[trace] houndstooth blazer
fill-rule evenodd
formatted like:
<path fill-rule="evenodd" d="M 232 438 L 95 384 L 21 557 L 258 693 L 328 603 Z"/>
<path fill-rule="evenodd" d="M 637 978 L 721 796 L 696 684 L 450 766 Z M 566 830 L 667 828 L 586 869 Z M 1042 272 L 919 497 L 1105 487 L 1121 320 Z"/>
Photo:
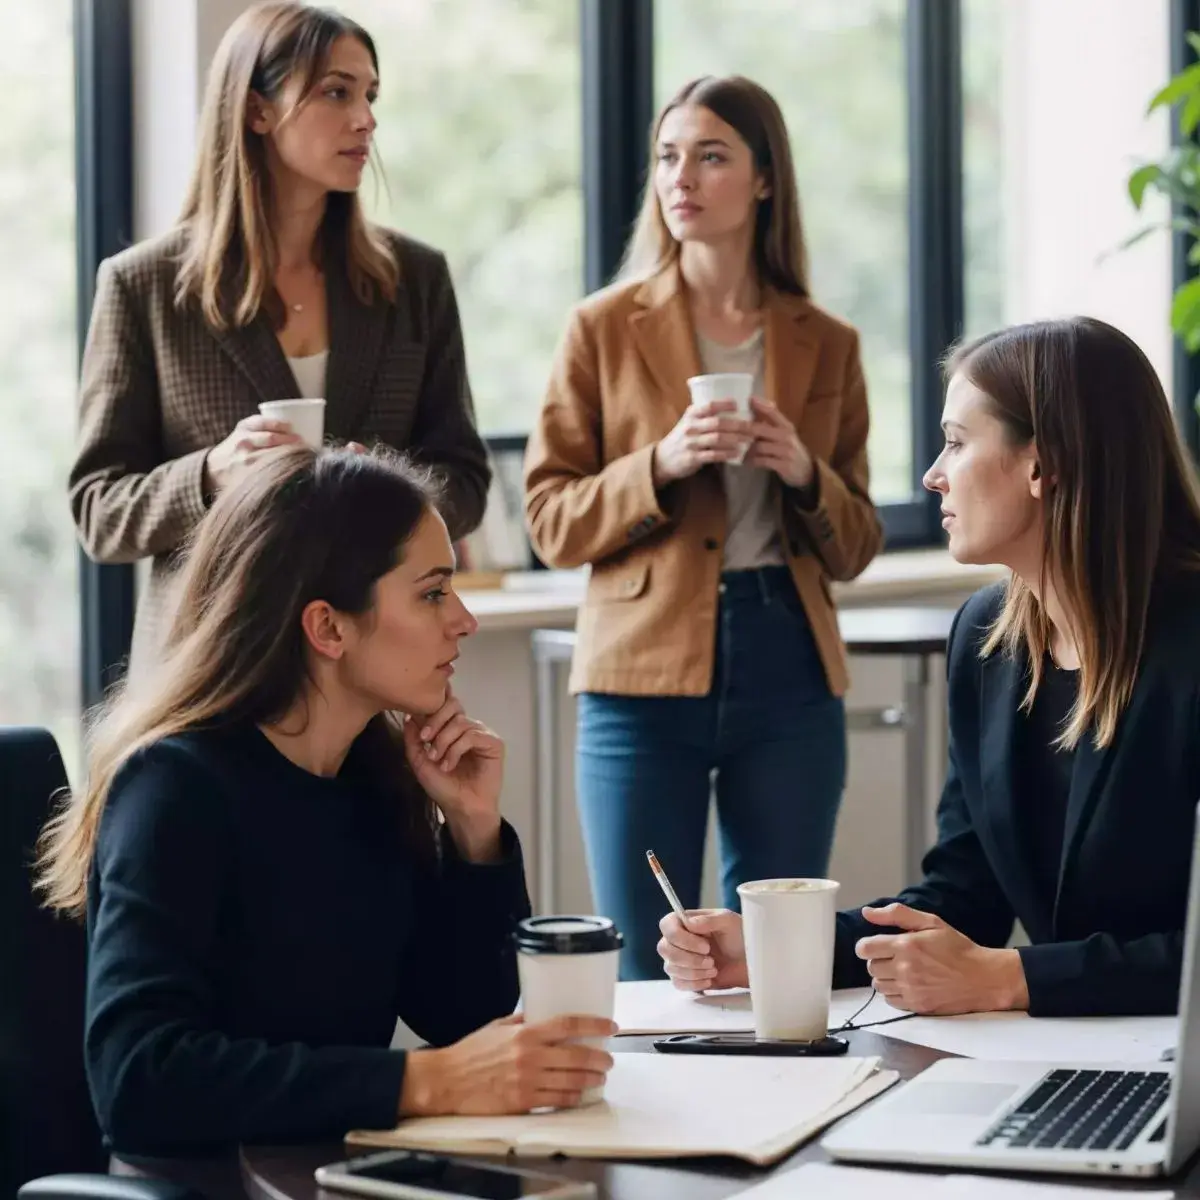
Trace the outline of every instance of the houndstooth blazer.
<path fill-rule="evenodd" d="M 205 454 L 265 400 L 295 397 L 299 388 L 265 314 L 244 328 L 214 332 L 194 306 L 181 311 L 174 303 L 177 263 L 187 233 L 177 230 L 124 251 L 101 264 L 81 372 L 79 448 L 68 480 L 73 516 L 85 551 L 99 563 L 128 563 L 150 557 L 149 585 L 140 590 L 131 667 L 154 655 L 169 619 L 168 585 L 183 543 L 207 509 L 202 483 Z M 397 304 L 363 305 L 354 294 L 344 271 L 326 272 L 330 348 L 326 386 L 326 434 L 330 439 L 385 443 L 439 469 L 447 484 L 447 522 L 455 539 L 474 529 L 482 519 L 490 476 L 486 450 L 475 427 L 457 305 L 444 255 L 407 237 L 391 233 L 401 275 Z"/>

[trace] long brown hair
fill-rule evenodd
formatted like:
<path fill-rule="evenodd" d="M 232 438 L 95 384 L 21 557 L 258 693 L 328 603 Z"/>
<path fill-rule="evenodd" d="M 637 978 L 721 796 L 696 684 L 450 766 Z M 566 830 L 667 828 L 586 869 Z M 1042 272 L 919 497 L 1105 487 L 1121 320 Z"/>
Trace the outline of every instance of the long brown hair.
<path fill-rule="evenodd" d="M 747 78 L 737 75 L 725 77 L 704 76 L 686 83 L 663 107 L 651 126 L 649 162 L 656 162 L 661 125 L 669 112 L 684 104 L 703 106 L 733 128 L 750 148 L 756 168 L 769 183 L 770 193 L 759 202 L 755 218 L 753 257 L 760 282 L 780 292 L 805 297 L 809 295 L 807 249 L 803 234 L 798 191 L 788 132 L 782 112 L 769 91 Z M 681 248 L 665 224 L 655 188 L 654 169 L 650 166 L 636 223 L 627 246 L 617 278 L 626 280 L 645 279 L 677 262 Z"/>
<path fill-rule="evenodd" d="M 115 776 L 133 755 L 168 736 L 223 723 L 269 723 L 282 717 L 303 693 L 308 677 L 306 642 L 300 619 L 307 604 L 321 598 L 341 613 L 369 615 L 374 603 L 374 583 L 403 559 L 404 547 L 440 496 L 428 472 L 381 448 L 367 455 L 345 450 L 294 447 L 271 455 L 220 496 L 198 526 L 178 579 L 178 604 L 162 655 L 153 670 L 133 687 L 118 686 L 89 730 L 87 781 L 67 798 L 44 831 L 38 883 L 49 905 L 79 915 L 84 909 L 100 819 Z M 372 783 L 395 795 L 402 836 L 420 855 L 432 854 L 435 813 L 407 764 L 398 719 L 383 713 L 372 720 L 356 744 Z"/>
<path fill-rule="evenodd" d="M 1163 388 L 1148 359 L 1129 337 L 1101 320 L 1079 317 L 1025 324 L 990 334 L 951 352 L 946 374 L 960 373 L 984 393 L 1013 446 L 1035 445 L 1044 486 L 1041 594 L 1052 580 L 1065 606 L 1081 665 L 1077 700 L 1059 744 L 1073 748 L 1091 727 L 1097 747 L 1110 745 L 1134 687 L 1145 641 L 1148 614 L 1157 586 L 1182 572 L 1200 571 L 1200 503 L 1195 472 L 1180 441 Z M 1023 704 L 1032 705 L 1050 643 L 1051 623 L 1033 588 L 1014 574 L 1008 585 L 1004 606 L 983 647 L 985 656 L 999 647 L 1028 654 L 1032 677 Z"/>
<path fill-rule="evenodd" d="M 200 117 L 197 159 L 179 222 L 188 232 L 177 279 L 176 302 L 180 307 L 197 300 L 206 320 L 215 329 L 246 326 L 264 309 L 277 326 L 285 314 L 273 283 L 278 254 L 271 226 L 271 180 L 263 138 L 248 126 L 251 92 L 275 102 L 293 77 L 301 82 L 296 108 L 306 101 L 324 74 L 334 42 L 345 35 L 355 38 L 367 49 L 378 72 L 377 52 L 371 36 L 360 25 L 334 11 L 287 0 L 276 0 L 246 9 L 227 30 L 213 58 Z M 395 300 L 400 268 L 383 232 L 367 221 L 357 193 L 329 192 L 318 250 L 337 269 L 346 269 L 354 294 L 365 304 Z"/>

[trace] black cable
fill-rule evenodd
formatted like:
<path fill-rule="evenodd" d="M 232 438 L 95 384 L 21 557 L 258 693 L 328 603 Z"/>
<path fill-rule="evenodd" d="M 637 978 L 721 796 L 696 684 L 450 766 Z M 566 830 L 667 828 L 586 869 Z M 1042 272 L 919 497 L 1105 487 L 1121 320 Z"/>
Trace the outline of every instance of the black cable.
<path fill-rule="evenodd" d="M 870 1005 L 879 993 L 872 987 L 871 994 L 863 1004 L 840 1026 L 830 1031 L 832 1035 L 868 1029 L 909 1019 L 917 1014 L 910 1013 L 855 1025 L 856 1020 Z"/>

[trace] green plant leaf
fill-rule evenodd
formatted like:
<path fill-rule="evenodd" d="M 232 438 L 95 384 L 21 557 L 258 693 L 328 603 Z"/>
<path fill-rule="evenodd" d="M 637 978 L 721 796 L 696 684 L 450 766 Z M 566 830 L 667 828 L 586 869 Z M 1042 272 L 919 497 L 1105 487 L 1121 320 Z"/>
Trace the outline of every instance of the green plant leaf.
<path fill-rule="evenodd" d="M 1179 120 L 1181 133 L 1186 137 L 1190 137 L 1200 122 L 1200 91 L 1192 93 L 1181 106 Z"/>
<path fill-rule="evenodd" d="M 1199 58 L 1200 56 L 1200 33 L 1193 31 L 1186 31 L 1185 36 L 1187 41 Z"/>
<path fill-rule="evenodd" d="M 1195 211 L 1200 210 L 1200 146 L 1190 142 L 1166 152 L 1159 161 L 1146 164 L 1138 168 L 1130 175 L 1127 184 L 1131 200 L 1139 208 L 1148 189 L 1164 194 L 1180 206 Z"/>
<path fill-rule="evenodd" d="M 1148 107 L 1148 112 L 1152 112 L 1161 107 L 1175 104 L 1185 99 L 1193 92 L 1200 89 L 1200 64 L 1193 64 L 1174 76 L 1152 99 Z"/>
<path fill-rule="evenodd" d="M 1151 163 L 1143 166 L 1134 171 L 1128 178 L 1128 189 L 1131 200 L 1136 208 L 1141 208 L 1147 187 L 1158 180 L 1164 173 L 1162 167 L 1155 163 Z"/>
<path fill-rule="evenodd" d="M 1102 260 L 1112 254 L 1128 250 L 1142 241 L 1151 234 L 1165 230 L 1169 227 L 1165 221 L 1145 226 L 1123 240 L 1112 250 L 1103 255 Z"/>
<path fill-rule="evenodd" d="M 1180 337 L 1190 354 L 1200 350 L 1200 278 L 1194 278 L 1181 285 L 1174 294 L 1171 311 L 1171 323 L 1173 331 Z"/>

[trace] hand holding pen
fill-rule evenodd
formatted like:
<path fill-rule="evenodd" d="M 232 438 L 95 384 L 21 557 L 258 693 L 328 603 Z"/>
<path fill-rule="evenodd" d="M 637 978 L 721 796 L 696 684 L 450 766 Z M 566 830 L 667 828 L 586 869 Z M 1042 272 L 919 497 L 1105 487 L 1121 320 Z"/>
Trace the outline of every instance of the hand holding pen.
<path fill-rule="evenodd" d="M 666 972 L 679 990 L 698 992 L 748 986 L 741 916 L 736 913 L 721 909 L 686 911 L 652 850 L 646 852 L 650 866 L 672 909 L 659 923 L 662 936 L 657 948 Z"/>

